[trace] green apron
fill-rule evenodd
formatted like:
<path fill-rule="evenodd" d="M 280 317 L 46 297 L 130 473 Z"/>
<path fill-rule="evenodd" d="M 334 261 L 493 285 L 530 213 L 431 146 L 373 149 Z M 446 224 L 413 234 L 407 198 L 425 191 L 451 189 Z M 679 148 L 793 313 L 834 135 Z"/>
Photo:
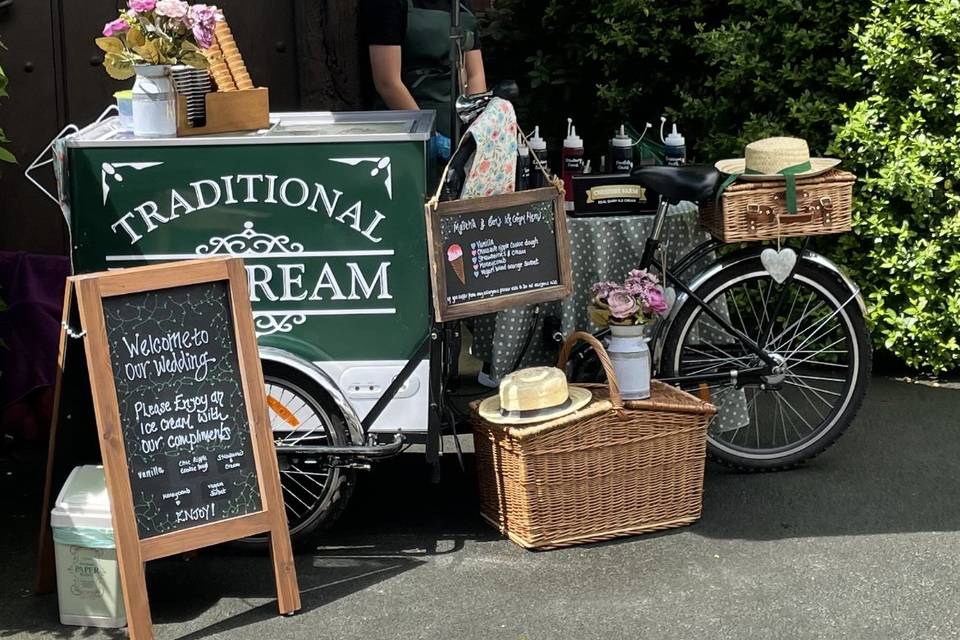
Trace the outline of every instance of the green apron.
<path fill-rule="evenodd" d="M 450 28 L 451 14 L 447 11 L 416 8 L 411 0 L 407 0 L 407 26 L 402 53 L 402 80 L 421 109 L 434 109 L 437 113 L 436 130 L 449 138 L 451 110 Z M 477 22 L 476 17 L 461 5 L 461 31 L 463 35 L 463 52 L 475 49 Z"/>

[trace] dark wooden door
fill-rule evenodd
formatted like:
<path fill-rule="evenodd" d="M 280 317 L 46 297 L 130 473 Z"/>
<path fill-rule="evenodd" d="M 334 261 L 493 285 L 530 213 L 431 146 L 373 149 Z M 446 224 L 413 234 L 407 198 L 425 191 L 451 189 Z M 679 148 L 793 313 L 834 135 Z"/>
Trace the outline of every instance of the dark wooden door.
<path fill-rule="evenodd" d="M 42 253 L 66 253 L 69 239 L 58 207 L 23 177 L 22 170 L 67 122 L 87 126 L 113 102 L 113 93 L 132 86 L 132 80 L 122 82 L 111 79 L 102 68 L 102 55 L 94 43 L 105 22 L 117 16 L 127 0 L 0 0 L 0 36 L 10 50 L 0 53 L 0 62 L 11 77 L 11 98 L 0 105 L 0 124 L 14 141 L 12 149 L 22 164 L 17 167 L 0 167 L 4 174 L 0 181 L 0 250 L 23 250 Z M 357 0 L 219 0 L 255 83 L 270 88 L 271 110 L 353 110 L 363 107 L 365 58 L 358 36 Z M 46 167 L 37 172 L 52 191 L 52 171 Z"/>
<path fill-rule="evenodd" d="M 24 169 L 60 129 L 61 107 L 58 103 L 56 76 L 56 43 L 50 36 L 55 20 L 51 3 L 40 0 L 8 0 L 0 3 L 0 38 L 8 49 L 0 51 L 0 62 L 10 79 L 9 98 L 0 101 L 0 126 L 11 140 L 9 147 L 19 161 L 19 165 L 0 165 L 0 250 L 26 250 L 38 253 L 65 253 L 68 244 L 65 224 L 58 206 L 27 181 L 23 173 Z M 53 189 L 52 171 L 45 183 Z"/>

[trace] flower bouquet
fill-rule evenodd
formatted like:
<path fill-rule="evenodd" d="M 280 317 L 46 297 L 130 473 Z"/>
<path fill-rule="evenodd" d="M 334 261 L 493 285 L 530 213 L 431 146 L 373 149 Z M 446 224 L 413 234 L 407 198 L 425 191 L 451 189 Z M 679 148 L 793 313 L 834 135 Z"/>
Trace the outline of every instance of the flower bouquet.
<path fill-rule="evenodd" d="M 622 397 L 628 400 L 644 399 L 650 397 L 651 359 L 643 327 L 666 313 L 669 307 L 657 277 L 645 270 L 631 270 L 623 284 L 612 282 L 598 282 L 591 287 L 594 296 L 588 305 L 589 318 L 594 324 L 611 328 L 607 348 Z"/>
<path fill-rule="evenodd" d="M 135 76 L 135 65 L 174 65 L 181 64 L 200 69 L 206 69 L 210 64 L 201 51 L 210 47 L 213 41 L 215 26 L 220 17 L 217 7 L 203 4 L 189 4 L 184 0 L 128 0 L 127 10 L 121 12 L 119 17 L 104 26 L 103 36 L 96 39 L 97 46 L 105 52 L 103 64 L 108 74 L 115 79 L 123 80 Z"/>
<path fill-rule="evenodd" d="M 650 323 L 667 312 L 668 305 L 657 276 L 645 270 L 630 270 L 623 284 L 606 281 L 597 282 L 592 287 L 593 298 L 588 304 L 588 311 L 591 322 L 599 326 L 642 326 Z"/>

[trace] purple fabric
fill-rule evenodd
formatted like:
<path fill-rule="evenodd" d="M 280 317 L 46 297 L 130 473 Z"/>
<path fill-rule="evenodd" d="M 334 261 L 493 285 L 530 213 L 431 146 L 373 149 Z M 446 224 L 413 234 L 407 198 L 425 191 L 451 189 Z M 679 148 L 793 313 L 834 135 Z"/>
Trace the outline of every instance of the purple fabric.
<path fill-rule="evenodd" d="M 70 264 L 66 257 L 7 252 L 0 252 L 0 296 L 7 308 L 0 311 L 0 338 L 6 346 L 0 344 L 0 409 L 14 402 L 36 388 L 54 384 L 56 371 L 65 278 L 70 274 Z"/>

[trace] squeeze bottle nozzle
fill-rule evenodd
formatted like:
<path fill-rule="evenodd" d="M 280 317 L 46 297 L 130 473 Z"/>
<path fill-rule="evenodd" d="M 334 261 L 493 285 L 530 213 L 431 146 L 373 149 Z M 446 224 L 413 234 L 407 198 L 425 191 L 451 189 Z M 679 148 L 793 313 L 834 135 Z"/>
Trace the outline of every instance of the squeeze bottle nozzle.
<path fill-rule="evenodd" d="M 572 118 L 567 118 L 568 124 L 567 135 L 562 145 L 567 148 L 583 148 L 583 139 L 577 135 L 575 126 L 572 123 Z"/>

